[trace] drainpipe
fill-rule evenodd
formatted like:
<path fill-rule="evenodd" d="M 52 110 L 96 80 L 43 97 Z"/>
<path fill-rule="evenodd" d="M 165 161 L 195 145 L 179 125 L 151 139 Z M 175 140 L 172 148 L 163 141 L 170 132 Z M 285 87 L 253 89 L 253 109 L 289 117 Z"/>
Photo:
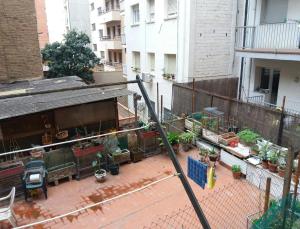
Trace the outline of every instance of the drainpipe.
<path fill-rule="evenodd" d="M 238 99 L 240 100 L 241 98 L 241 94 L 243 82 L 244 68 L 244 57 L 242 57 L 241 64 L 240 78 L 239 87 L 239 95 Z M 244 18 L 244 25 L 242 26 L 246 27 L 247 26 L 248 10 L 248 0 L 245 0 Z M 244 28 L 243 41 L 243 47 L 245 46 L 246 40 L 246 28 Z"/>

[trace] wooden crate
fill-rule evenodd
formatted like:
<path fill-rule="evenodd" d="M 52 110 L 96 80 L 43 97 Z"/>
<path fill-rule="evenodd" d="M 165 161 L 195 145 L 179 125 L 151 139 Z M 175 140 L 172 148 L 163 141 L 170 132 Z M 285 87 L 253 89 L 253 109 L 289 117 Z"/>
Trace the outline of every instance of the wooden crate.
<path fill-rule="evenodd" d="M 226 146 L 230 144 L 231 142 L 236 141 L 234 142 L 239 142 L 239 137 L 233 132 L 228 132 L 230 133 L 226 133 L 219 135 L 218 140 L 219 143 L 224 145 Z"/>
<path fill-rule="evenodd" d="M 62 178 L 67 178 L 70 180 L 72 180 L 72 176 L 76 174 L 76 164 L 72 162 L 68 163 L 65 163 L 67 164 L 59 166 L 52 168 L 51 167 L 51 171 L 48 171 L 48 175 L 47 179 L 49 183 L 54 181 L 55 185 L 58 185 L 59 180 L 64 179 Z"/>
<path fill-rule="evenodd" d="M 121 153 L 116 154 L 112 154 L 112 158 L 115 163 L 120 164 L 127 162 L 130 162 L 131 161 L 130 154 L 129 150 L 125 149 L 120 152 Z"/>

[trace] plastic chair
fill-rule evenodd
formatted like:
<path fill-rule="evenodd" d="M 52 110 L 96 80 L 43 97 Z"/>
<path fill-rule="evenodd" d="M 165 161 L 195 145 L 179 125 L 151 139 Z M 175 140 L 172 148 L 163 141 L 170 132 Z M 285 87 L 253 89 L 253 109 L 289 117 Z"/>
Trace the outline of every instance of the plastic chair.
<path fill-rule="evenodd" d="M 2 208 L 1 206 L 0 210 L 0 221 L 8 220 L 14 228 L 15 226 L 16 228 L 17 221 L 13 210 L 13 206 L 15 197 L 15 187 L 13 187 L 11 191 L 6 197 L 0 198 L 0 202 L 4 202 L 5 200 L 10 199 L 9 204 L 7 207 L 3 207 L 1 203 Z"/>
<path fill-rule="evenodd" d="M 27 202 L 28 192 L 31 190 L 33 190 L 41 188 L 43 190 L 46 200 L 47 198 L 47 189 L 46 185 L 47 177 L 47 170 L 46 170 L 44 161 L 38 160 L 28 162 L 25 166 L 25 170 L 23 178 L 23 184 L 25 199 Z M 33 175 L 37 175 L 37 174 L 41 176 L 41 178 L 39 181 L 31 182 L 30 180 L 30 176 Z"/>

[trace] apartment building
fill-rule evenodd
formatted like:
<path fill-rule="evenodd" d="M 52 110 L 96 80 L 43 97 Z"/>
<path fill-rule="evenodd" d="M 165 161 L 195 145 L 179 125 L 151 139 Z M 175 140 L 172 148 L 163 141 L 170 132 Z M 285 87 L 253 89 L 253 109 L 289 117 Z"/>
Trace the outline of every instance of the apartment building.
<path fill-rule="evenodd" d="M 217 1 L 205 0 L 192 0 L 188 1 L 170 0 L 125 0 L 124 8 L 125 16 L 126 64 L 127 80 L 133 80 L 138 73 L 143 78 L 145 87 L 152 101 L 153 107 L 157 108 L 157 100 L 161 104 L 160 95 L 163 95 L 163 101 L 164 113 L 166 114 L 171 110 L 172 92 L 172 84 L 192 81 L 193 78 L 200 80 L 205 78 L 232 77 L 232 66 L 234 57 L 233 48 L 233 40 L 235 20 L 235 14 L 237 6 L 234 0 L 221 0 Z M 129 89 L 139 92 L 138 88 L 133 85 L 128 85 Z M 159 96 L 157 93 L 157 82 L 159 86 Z"/>
<path fill-rule="evenodd" d="M 121 23 L 120 4 L 120 0 L 90 0 L 90 16 L 92 35 L 92 47 L 95 54 L 101 59 L 101 63 L 104 64 L 104 71 L 121 71 L 123 59 L 121 37 L 122 32 Z"/>
<path fill-rule="evenodd" d="M 35 4 L 34 0 L 12 0 L 8 1 L 1 1 L 0 14 L 0 83 L 6 83 L 15 81 L 42 77 L 43 74 L 42 69 L 42 64 L 40 52 L 37 28 L 37 21 L 36 17 Z"/>
<path fill-rule="evenodd" d="M 235 35 L 235 50 L 236 54 L 235 63 L 235 73 L 240 76 L 240 96 L 242 99 L 272 107 L 281 107 L 283 103 L 283 97 L 286 96 L 285 107 L 288 109 L 300 112 L 300 12 L 300 0 L 258 0 L 254 1 L 248 0 L 238 1 L 240 16 L 239 14 Z"/>
<path fill-rule="evenodd" d="M 43 49 L 45 46 L 49 41 L 49 37 L 47 23 L 47 19 L 45 5 L 45 0 L 35 0 L 35 5 L 37 22 L 37 26 L 39 42 L 40 49 Z"/>
<path fill-rule="evenodd" d="M 74 30 L 85 33 L 91 38 L 91 31 L 89 11 L 89 0 L 45 0 L 49 37 L 49 42 L 52 43 L 57 41 L 60 42 L 64 39 L 64 35 L 70 30 Z"/>

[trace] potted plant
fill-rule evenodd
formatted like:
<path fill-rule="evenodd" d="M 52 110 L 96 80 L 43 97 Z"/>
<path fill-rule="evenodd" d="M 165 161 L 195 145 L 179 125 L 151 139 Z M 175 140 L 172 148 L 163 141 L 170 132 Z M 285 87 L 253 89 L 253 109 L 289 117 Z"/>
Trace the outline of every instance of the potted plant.
<path fill-rule="evenodd" d="M 262 167 L 265 169 L 268 169 L 268 154 L 270 150 L 270 146 L 273 145 L 269 142 L 264 140 L 260 141 L 258 141 L 257 145 L 259 150 L 259 154 L 258 155 L 262 163 Z"/>
<path fill-rule="evenodd" d="M 175 153 L 177 153 L 179 148 L 179 135 L 177 133 L 173 132 L 167 132 L 167 139 L 170 144 L 172 147 Z M 160 143 L 161 141 L 160 146 L 164 146 L 164 145 L 161 138 L 160 139 L 159 137 Z"/>
<path fill-rule="evenodd" d="M 215 150 L 214 148 L 209 150 L 208 151 L 208 155 L 211 162 L 216 162 L 218 158 L 218 154 Z"/>
<path fill-rule="evenodd" d="M 278 151 L 272 151 L 269 153 L 268 162 L 268 167 L 270 172 L 275 172 L 273 173 L 277 172 L 278 162 L 278 160 L 280 152 Z"/>
<path fill-rule="evenodd" d="M 206 163 L 207 165 L 207 161 L 208 157 L 207 159 L 208 154 L 208 150 L 205 148 L 200 148 L 199 150 L 200 162 Z"/>
<path fill-rule="evenodd" d="M 286 163 L 284 162 L 279 162 L 278 170 L 278 174 L 280 177 L 284 177 L 285 175 Z"/>
<path fill-rule="evenodd" d="M 194 134 L 190 132 L 185 132 L 179 135 L 179 141 L 182 145 L 183 150 L 186 152 L 191 148 L 191 144 L 193 140 L 194 136 Z"/>
<path fill-rule="evenodd" d="M 255 144 L 256 142 L 260 137 L 260 135 L 249 129 L 244 129 L 246 130 L 241 131 L 237 134 L 240 139 L 240 141 L 246 145 L 251 146 Z"/>
<path fill-rule="evenodd" d="M 110 165 L 109 164 L 109 168 L 111 175 L 118 175 L 119 173 L 119 164 L 113 163 Z"/>
<path fill-rule="evenodd" d="M 232 165 L 232 167 L 231 168 L 234 179 L 240 179 L 241 177 L 241 169 L 240 165 Z"/>
<path fill-rule="evenodd" d="M 101 168 L 101 163 L 102 155 L 101 153 L 97 153 L 96 156 L 96 161 L 95 159 L 92 163 L 92 167 L 94 168 L 95 172 L 95 176 L 97 181 L 100 182 L 104 182 L 106 178 L 107 172 L 106 174 L 106 170 L 102 169 Z"/>

